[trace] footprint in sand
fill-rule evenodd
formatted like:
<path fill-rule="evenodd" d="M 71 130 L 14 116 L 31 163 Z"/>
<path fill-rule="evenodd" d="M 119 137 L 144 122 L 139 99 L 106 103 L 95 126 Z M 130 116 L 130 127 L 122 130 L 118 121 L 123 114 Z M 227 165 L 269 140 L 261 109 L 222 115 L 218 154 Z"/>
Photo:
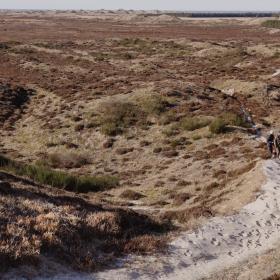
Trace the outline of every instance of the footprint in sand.
<path fill-rule="evenodd" d="M 259 221 L 256 221 L 257 226 L 262 227 Z"/>
<path fill-rule="evenodd" d="M 272 226 L 272 224 L 270 220 L 267 220 L 265 224 L 265 225 L 270 226 Z"/>
<path fill-rule="evenodd" d="M 221 244 L 216 238 L 212 238 L 211 243 L 211 244 L 216 246 L 220 246 Z"/>

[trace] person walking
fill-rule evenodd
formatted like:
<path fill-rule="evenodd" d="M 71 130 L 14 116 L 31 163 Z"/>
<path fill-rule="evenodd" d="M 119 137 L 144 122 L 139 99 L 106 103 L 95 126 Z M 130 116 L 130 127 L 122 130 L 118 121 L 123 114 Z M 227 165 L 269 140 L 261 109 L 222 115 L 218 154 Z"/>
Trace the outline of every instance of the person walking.
<path fill-rule="evenodd" d="M 267 145 L 269 152 L 271 156 L 271 158 L 274 158 L 275 156 L 275 139 L 274 132 L 272 129 L 269 133 L 268 137 L 267 138 Z"/>
<path fill-rule="evenodd" d="M 280 132 L 278 132 L 275 138 L 274 143 L 275 148 L 277 157 L 278 159 L 280 156 Z"/>

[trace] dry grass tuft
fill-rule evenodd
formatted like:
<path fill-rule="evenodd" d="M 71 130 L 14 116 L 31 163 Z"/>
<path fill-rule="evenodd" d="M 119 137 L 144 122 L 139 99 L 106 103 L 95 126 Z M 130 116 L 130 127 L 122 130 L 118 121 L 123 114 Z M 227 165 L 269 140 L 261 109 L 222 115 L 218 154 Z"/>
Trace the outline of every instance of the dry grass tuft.
<path fill-rule="evenodd" d="M 47 155 L 47 157 L 42 162 L 48 166 L 55 168 L 67 168 L 65 169 L 72 168 L 79 168 L 83 166 L 91 163 L 91 159 L 90 159 L 89 155 L 80 153 L 72 152 L 58 152 Z"/>
<path fill-rule="evenodd" d="M 182 210 L 172 211 L 167 211 L 161 215 L 164 220 L 172 221 L 176 220 L 177 221 L 180 223 L 184 224 L 188 224 L 188 222 L 194 219 L 198 219 L 200 217 L 210 217 L 214 216 L 214 214 L 212 210 L 202 205 L 200 206 L 196 206 Z"/>

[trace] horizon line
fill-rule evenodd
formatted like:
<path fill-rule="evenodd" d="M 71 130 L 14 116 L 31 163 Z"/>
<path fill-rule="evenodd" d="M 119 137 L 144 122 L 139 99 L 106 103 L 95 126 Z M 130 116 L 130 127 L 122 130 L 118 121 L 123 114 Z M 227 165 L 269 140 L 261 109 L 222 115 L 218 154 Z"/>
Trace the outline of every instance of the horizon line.
<path fill-rule="evenodd" d="M 137 12 L 141 11 L 146 12 L 156 11 L 157 12 L 175 12 L 196 13 L 263 13 L 280 12 L 280 10 L 187 10 L 183 9 L 175 10 L 167 9 L 169 10 L 151 9 L 146 9 L 148 10 L 142 9 L 125 9 L 121 8 L 115 9 L 79 9 L 75 8 L 71 9 L 71 8 L 64 9 L 44 8 L 36 9 L 38 8 L 1 8 L 0 6 L 0 11 L 93 11 L 133 11 Z"/>

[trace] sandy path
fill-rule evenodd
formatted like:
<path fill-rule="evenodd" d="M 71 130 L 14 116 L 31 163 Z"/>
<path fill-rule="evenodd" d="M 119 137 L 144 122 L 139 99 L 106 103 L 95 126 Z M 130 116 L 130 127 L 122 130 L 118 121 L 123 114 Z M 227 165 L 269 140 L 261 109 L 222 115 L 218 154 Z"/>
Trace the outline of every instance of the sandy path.
<path fill-rule="evenodd" d="M 139 279 L 143 280 L 154 279 L 174 279 L 178 280 L 183 279 L 193 280 L 208 277 L 213 273 L 217 272 L 236 265 L 239 262 L 244 261 L 250 257 L 264 252 L 275 247 L 280 240 L 280 161 L 268 160 L 264 165 L 264 170 L 267 177 L 267 183 L 262 187 L 262 192 L 255 201 L 243 207 L 239 213 L 235 215 L 226 217 L 218 217 L 211 219 L 203 226 L 194 232 L 190 233 L 184 233 L 172 242 L 168 254 L 164 256 L 134 257 L 124 266 L 94 274 L 64 273 L 51 278 L 39 277 L 36 279 L 58 279 L 87 280 L 91 279 L 98 280 L 126 280 Z"/>

